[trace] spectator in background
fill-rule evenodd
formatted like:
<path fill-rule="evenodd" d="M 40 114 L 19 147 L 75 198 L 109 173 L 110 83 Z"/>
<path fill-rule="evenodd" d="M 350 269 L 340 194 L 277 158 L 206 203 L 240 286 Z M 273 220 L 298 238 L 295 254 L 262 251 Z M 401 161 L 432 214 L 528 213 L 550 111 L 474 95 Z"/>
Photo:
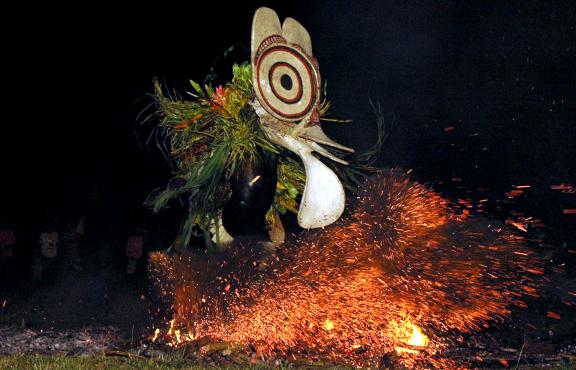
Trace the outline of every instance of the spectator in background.
<path fill-rule="evenodd" d="M 45 226 L 44 230 L 39 237 L 39 244 L 42 261 L 42 274 L 43 272 L 42 281 L 53 282 L 56 280 L 58 270 L 58 246 L 60 239 L 54 223 L 50 222 Z"/>
<path fill-rule="evenodd" d="M 16 240 L 14 232 L 9 227 L 3 218 L 0 222 L 0 271 L 1 273 L 0 280 L 5 279 L 9 281 L 11 278 L 14 266 L 14 251 L 16 244 Z"/>
<path fill-rule="evenodd" d="M 128 238 L 125 249 L 128 259 L 128 263 L 126 272 L 129 276 L 135 273 L 138 260 L 141 258 L 143 252 L 144 240 L 145 231 L 137 227 L 135 234 Z"/>

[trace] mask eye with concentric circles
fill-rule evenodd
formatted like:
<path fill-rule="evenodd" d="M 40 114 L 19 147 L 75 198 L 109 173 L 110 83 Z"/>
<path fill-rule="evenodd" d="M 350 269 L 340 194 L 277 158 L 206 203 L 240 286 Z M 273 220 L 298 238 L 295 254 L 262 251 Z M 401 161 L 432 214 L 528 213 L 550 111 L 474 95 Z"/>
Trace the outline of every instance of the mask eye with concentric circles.
<path fill-rule="evenodd" d="M 284 44 L 279 45 L 273 45 L 263 51 L 258 57 L 255 63 L 256 72 L 257 96 L 265 109 L 278 119 L 290 121 L 298 121 L 310 114 L 317 104 L 319 95 L 319 74 L 317 69 L 307 56 L 299 50 Z"/>

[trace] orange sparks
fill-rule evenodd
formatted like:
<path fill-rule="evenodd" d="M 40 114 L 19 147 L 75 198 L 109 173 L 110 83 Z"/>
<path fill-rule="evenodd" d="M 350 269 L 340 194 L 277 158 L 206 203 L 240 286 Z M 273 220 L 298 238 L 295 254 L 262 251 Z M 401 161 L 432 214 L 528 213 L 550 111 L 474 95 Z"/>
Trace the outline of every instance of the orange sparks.
<path fill-rule="evenodd" d="M 542 275 L 544 274 L 544 270 L 541 268 L 525 268 L 526 271 L 536 275 Z"/>
<path fill-rule="evenodd" d="M 511 199 L 519 196 L 525 193 L 525 191 L 523 190 L 518 189 L 514 189 L 506 193 L 506 196 Z"/>
<path fill-rule="evenodd" d="M 508 360 L 501 358 L 497 360 L 499 361 L 498 362 L 504 366 L 509 367 L 509 363 Z"/>
<path fill-rule="evenodd" d="M 562 317 L 558 314 L 554 312 L 550 311 L 547 312 L 547 317 L 550 318 L 558 320 L 562 319 L 560 318 Z"/>
<path fill-rule="evenodd" d="M 509 219 L 508 218 L 505 222 L 508 224 L 509 224 L 524 232 L 527 232 L 527 225 L 523 223 Z"/>
<path fill-rule="evenodd" d="M 568 184 L 560 184 L 556 185 L 552 185 L 550 186 L 551 190 L 558 190 L 562 192 L 563 193 L 567 193 L 572 194 L 576 193 L 576 186 Z"/>
<path fill-rule="evenodd" d="M 440 354 L 462 334 L 476 331 L 508 315 L 512 305 L 522 306 L 525 296 L 538 296 L 538 279 L 544 272 L 541 263 L 526 245 L 525 241 L 514 228 L 478 215 L 468 202 L 452 203 L 431 190 L 395 172 L 377 175 L 365 184 L 348 216 L 334 225 L 295 236 L 287 241 L 265 272 L 258 269 L 259 248 L 251 244 L 241 244 L 228 249 L 224 255 L 212 256 L 193 254 L 172 255 L 156 253 L 151 256 L 152 272 L 163 295 L 172 306 L 172 315 L 166 337 L 174 347 L 201 337 L 210 337 L 233 344 L 251 345 L 263 356 L 311 356 L 349 365 L 369 367 L 373 360 L 386 353 L 396 353 L 402 366 L 409 368 L 459 368 Z M 461 217 L 462 208 L 470 211 L 466 218 Z"/>

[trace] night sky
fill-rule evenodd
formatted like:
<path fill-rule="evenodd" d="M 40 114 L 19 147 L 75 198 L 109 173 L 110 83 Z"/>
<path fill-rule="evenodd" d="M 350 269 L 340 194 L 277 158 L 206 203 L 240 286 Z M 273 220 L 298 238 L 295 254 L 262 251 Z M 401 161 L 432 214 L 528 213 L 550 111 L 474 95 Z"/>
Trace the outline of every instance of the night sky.
<path fill-rule="evenodd" d="M 396 122 L 378 163 L 383 166 L 403 166 L 423 182 L 442 183 L 457 178 L 462 189 L 489 188 L 501 195 L 513 185 L 529 184 L 535 213 L 561 215 L 561 209 L 575 202 L 564 194 L 550 194 L 550 184 L 576 183 L 576 13 L 572 2 L 519 1 L 511 2 L 469 1 L 330 1 L 241 1 L 232 6 L 225 2 L 189 2 L 184 5 L 134 5 L 124 10 L 117 6 L 87 5 L 56 8 L 54 4 L 32 9 L 18 9 L 4 13 L 4 44 L 3 60 L 4 100 L 0 136 L 0 198 L 3 210 L 17 223 L 35 223 L 48 214 L 80 212 L 90 184 L 98 185 L 111 208 L 129 217 L 152 189 L 165 185 L 171 170 L 153 141 L 147 143 L 152 126 L 142 124 L 148 106 L 154 77 L 184 95 L 190 78 L 201 82 L 218 56 L 235 43 L 240 44 L 231 57 L 216 64 L 216 71 L 228 80 L 232 62 L 248 60 L 252 14 L 262 4 L 274 8 L 282 18 L 292 16 L 309 29 L 323 78 L 328 84 L 328 96 L 333 104 L 333 117 L 353 119 L 352 125 L 324 126 L 326 132 L 342 144 L 361 150 L 370 147 L 376 131 L 369 99 L 381 104 L 387 122 Z"/>

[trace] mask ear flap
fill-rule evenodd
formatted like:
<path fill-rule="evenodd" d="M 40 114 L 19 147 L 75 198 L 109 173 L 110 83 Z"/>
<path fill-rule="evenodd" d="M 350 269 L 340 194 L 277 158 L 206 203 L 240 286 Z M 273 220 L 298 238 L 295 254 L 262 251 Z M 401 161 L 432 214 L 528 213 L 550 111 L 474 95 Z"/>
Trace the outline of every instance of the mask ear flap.
<path fill-rule="evenodd" d="M 262 7 L 257 9 L 254 16 L 252 25 L 251 48 L 252 60 L 253 60 L 263 40 L 273 35 L 282 35 L 282 27 L 278 15 L 273 9 Z"/>
<path fill-rule="evenodd" d="M 298 22 L 292 18 L 286 18 L 283 24 L 282 29 L 282 36 L 290 43 L 295 44 L 301 47 L 305 52 L 309 56 L 313 56 L 311 38 L 307 30 Z"/>

